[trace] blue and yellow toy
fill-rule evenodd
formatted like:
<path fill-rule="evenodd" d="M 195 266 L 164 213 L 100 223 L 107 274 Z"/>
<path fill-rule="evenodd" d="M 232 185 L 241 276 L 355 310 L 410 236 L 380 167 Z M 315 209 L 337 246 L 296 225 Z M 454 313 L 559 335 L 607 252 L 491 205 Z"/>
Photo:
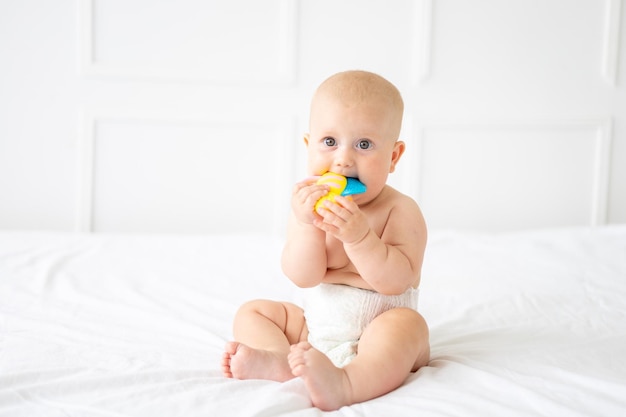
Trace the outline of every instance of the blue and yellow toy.
<path fill-rule="evenodd" d="M 339 174 L 328 172 L 321 176 L 317 182 L 317 184 L 327 184 L 330 188 L 329 193 L 317 201 L 314 208 L 315 212 L 326 200 L 333 202 L 335 201 L 335 197 L 339 195 L 346 196 L 364 193 L 366 190 L 366 186 L 356 178 L 345 177 Z"/>

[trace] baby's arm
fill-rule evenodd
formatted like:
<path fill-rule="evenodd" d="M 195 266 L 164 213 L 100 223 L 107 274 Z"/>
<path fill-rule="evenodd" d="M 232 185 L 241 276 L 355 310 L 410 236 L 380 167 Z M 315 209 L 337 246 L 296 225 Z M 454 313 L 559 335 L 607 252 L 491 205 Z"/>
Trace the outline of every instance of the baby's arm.
<path fill-rule="evenodd" d="M 312 287 L 320 283 L 326 274 L 327 262 L 325 239 L 325 232 L 316 227 L 313 223 L 317 216 L 313 211 L 313 206 L 317 200 L 328 193 L 328 186 L 312 184 L 316 179 L 310 179 L 297 184 L 294 188 L 292 199 L 292 208 L 288 224 L 286 242 L 283 250 L 281 262 L 283 272 L 297 285 L 301 287 Z"/>
<path fill-rule="evenodd" d="M 337 198 L 338 206 L 331 208 L 336 216 L 341 217 L 343 221 L 335 221 L 335 225 L 341 225 L 333 232 L 331 228 L 327 230 L 343 241 L 346 253 L 364 281 L 368 283 L 375 291 L 385 294 L 399 294 L 407 290 L 411 286 L 416 286 L 419 282 L 420 274 L 426 242 L 426 226 L 420 210 L 416 203 L 411 199 L 405 196 L 397 195 L 388 215 L 380 237 L 368 226 L 363 223 L 363 214 L 355 203 L 349 199 Z"/>

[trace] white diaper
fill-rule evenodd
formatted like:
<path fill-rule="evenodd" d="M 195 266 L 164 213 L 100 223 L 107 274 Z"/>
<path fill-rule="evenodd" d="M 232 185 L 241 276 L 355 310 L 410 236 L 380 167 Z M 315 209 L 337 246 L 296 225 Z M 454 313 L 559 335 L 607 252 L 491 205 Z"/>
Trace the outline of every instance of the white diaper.
<path fill-rule="evenodd" d="M 417 310 L 418 290 L 412 288 L 400 295 L 388 296 L 372 291 L 343 285 L 327 284 L 321 284 L 308 290 L 304 302 L 304 308 L 306 321 L 309 332 L 308 340 L 311 345 L 327 355 L 337 367 L 342 367 L 348 364 L 356 355 L 358 342 L 366 326 L 377 316 L 388 310 L 399 307 L 405 307 Z"/>

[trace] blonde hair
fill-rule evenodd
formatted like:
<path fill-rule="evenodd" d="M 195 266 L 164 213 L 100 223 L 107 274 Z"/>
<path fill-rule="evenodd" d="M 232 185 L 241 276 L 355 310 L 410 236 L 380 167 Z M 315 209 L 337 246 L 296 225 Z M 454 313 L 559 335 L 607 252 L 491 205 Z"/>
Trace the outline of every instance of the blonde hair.
<path fill-rule="evenodd" d="M 334 74 L 322 82 L 317 89 L 313 97 L 313 103 L 318 95 L 328 95 L 345 103 L 361 103 L 369 101 L 375 101 L 384 105 L 393 113 L 395 122 L 397 126 L 398 136 L 401 128 L 404 106 L 403 100 L 399 91 L 393 84 L 381 76 L 371 72 L 359 70 L 351 70 Z"/>

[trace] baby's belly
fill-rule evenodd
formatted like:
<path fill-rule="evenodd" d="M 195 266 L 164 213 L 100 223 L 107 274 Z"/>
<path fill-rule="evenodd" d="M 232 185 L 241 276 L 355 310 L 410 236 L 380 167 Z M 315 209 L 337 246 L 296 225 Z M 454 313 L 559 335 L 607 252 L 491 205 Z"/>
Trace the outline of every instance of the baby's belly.
<path fill-rule="evenodd" d="M 323 281 L 324 283 L 333 284 L 341 284 L 364 289 L 372 290 L 373 288 L 365 281 L 361 277 L 356 271 L 352 271 L 347 269 L 328 269 L 325 277 Z"/>

